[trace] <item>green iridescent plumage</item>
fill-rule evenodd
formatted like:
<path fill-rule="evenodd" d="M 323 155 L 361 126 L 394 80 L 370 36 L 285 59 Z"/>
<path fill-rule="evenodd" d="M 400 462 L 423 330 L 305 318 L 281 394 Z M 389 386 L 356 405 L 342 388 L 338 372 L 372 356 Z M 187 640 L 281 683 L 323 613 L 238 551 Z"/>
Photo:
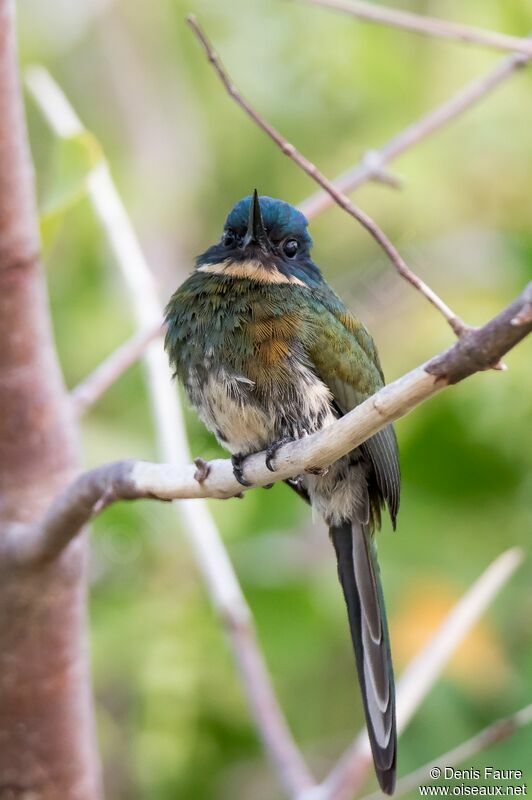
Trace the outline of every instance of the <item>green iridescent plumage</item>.
<path fill-rule="evenodd" d="M 167 309 L 169 324 L 166 347 L 171 353 L 180 350 L 175 365 L 178 376 L 183 374 L 189 361 L 203 359 L 203 337 L 207 335 L 211 347 L 223 358 L 229 349 L 236 369 L 257 371 L 258 389 L 280 377 L 283 365 L 282 356 L 286 347 L 295 349 L 301 347 L 325 380 L 329 377 L 337 379 L 352 391 L 348 399 L 345 391 L 346 411 L 372 394 L 383 382 L 377 355 L 372 341 L 364 327 L 354 319 L 328 287 L 318 289 L 288 284 L 256 284 L 252 281 L 214 274 L 208 275 L 196 271 L 176 292 Z M 275 358 L 275 344 L 279 347 L 279 358 Z"/>
<path fill-rule="evenodd" d="M 274 458 L 276 443 L 317 431 L 371 396 L 385 382 L 374 343 L 364 326 L 350 313 L 325 281 L 310 256 L 311 241 L 304 216 L 288 204 L 255 195 L 238 203 L 228 217 L 222 239 L 199 258 L 195 270 L 168 303 L 166 347 L 175 370 L 202 419 L 233 455 L 236 477 L 245 483 L 245 455 L 269 447 L 268 463 Z M 337 556 L 339 576 L 344 593 L 375 765 L 381 787 L 388 792 L 394 791 L 396 746 L 393 674 L 373 532 L 380 524 L 381 507 L 386 503 L 395 526 L 400 486 L 396 439 L 391 425 L 330 467 L 326 474 L 301 476 L 295 488 L 326 518 Z"/>

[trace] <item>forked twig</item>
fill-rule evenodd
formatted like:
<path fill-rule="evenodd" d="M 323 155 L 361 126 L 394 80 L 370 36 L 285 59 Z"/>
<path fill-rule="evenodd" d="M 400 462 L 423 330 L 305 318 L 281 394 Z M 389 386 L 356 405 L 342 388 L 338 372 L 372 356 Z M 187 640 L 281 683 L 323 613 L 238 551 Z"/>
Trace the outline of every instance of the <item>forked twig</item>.
<path fill-rule="evenodd" d="M 337 10 L 366 21 L 411 31 L 417 33 L 457 41 L 468 44 L 473 44 L 498 50 L 520 53 L 532 58 L 532 42 L 527 39 L 434 18 L 359 0 L 303 0 L 308 3 Z"/>
<path fill-rule="evenodd" d="M 401 155 L 409 150 L 473 106 L 516 72 L 527 64 L 530 58 L 522 55 L 513 55 L 503 59 L 488 73 L 474 80 L 460 90 L 448 100 L 432 110 L 397 134 L 378 150 L 372 151 L 373 157 L 369 165 L 365 157 L 361 162 L 334 179 L 333 183 L 342 192 L 349 193 L 373 178 L 375 169 L 378 165 L 383 169 Z M 324 191 L 318 191 L 300 203 L 298 207 L 308 219 L 314 218 L 335 203 L 332 196 Z"/>
<path fill-rule="evenodd" d="M 310 177 L 324 189 L 340 207 L 361 224 L 382 248 L 399 274 L 422 294 L 439 310 L 457 336 L 463 335 L 469 328 L 431 288 L 411 270 L 393 244 L 371 217 L 352 203 L 350 199 L 322 174 L 319 169 L 304 156 L 255 110 L 241 94 L 232 81 L 210 42 L 194 15 L 188 15 L 187 21 L 204 48 L 207 57 L 230 96 L 265 133 L 274 141 L 284 154 L 292 160 Z"/>

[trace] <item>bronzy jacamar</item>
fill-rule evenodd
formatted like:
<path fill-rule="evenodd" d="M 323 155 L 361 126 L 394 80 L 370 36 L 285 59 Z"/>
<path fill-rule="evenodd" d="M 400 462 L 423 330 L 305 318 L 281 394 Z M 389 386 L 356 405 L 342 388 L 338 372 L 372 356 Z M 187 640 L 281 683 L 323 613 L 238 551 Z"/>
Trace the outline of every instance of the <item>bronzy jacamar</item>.
<path fill-rule="evenodd" d="M 245 456 L 266 449 L 268 467 L 275 472 L 275 454 L 280 444 L 312 433 L 328 425 L 373 394 L 384 382 L 376 346 L 364 326 L 350 313 L 325 280 L 310 256 L 312 243 L 304 215 L 286 202 L 254 194 L 236 203 L 226 221 L 220 240 L 198 258 L 195 270 L 170 299 L 166 312 L 167 332 L 165 345 L 171 362 L 200 418 L 232 456 L 235 476 L 245 486 Z M 336 553 L 339 577 L 343 590 L 376 773 L 383 791 L 393 793 L 396 767 L 396 732 L 394 682 L 388 633 L 373 532 L 380 527 L 382 507 L 387 506 L 394 527 L 399 504 L 400 484 L 397 444 L 393 428 L 388 426 L 319 474 L 305 474 L 288 483 L 325 518 Z"/>

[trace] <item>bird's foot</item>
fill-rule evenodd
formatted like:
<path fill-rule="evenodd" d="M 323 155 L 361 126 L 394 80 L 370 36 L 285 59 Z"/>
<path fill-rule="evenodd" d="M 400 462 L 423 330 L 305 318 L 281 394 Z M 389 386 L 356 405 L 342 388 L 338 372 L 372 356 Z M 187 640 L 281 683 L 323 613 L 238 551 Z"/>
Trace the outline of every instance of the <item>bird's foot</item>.
<path fill-rule="evenodd" d="M 265 461 L 266 467 L 271 471 L 275 473 L 276 469 L 272 462 L 277 452 L 281 447 L 290 442 L 294 440 L 289 437 L 284 437 L 269 445 L 266 451 L 266 456 Z"/>
<path fill-rule="evenodd" d="M 197 458 L 193 460 L 197 468 L 194 474 L 194 479 L 200 484 L 204 482 L 208 476 L 210 472 L 210 465 L 203 458 Z"/>
<path fill-rule="evenodd" d="M 241 453 L 231 455 L 231 460 L 233 467 L 233 473 L 235 478 L 242 486 L 251 488 L 252 484 L 244 478 L 243 471 L 243 464 L 247 456 Z"/>

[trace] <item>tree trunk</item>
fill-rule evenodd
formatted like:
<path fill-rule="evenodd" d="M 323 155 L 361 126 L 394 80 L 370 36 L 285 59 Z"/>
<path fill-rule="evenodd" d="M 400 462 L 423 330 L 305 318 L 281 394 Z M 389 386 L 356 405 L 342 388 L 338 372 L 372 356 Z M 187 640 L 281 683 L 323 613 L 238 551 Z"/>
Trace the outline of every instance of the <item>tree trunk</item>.
<path fill-rule="evenodd" d="M 100 797 L 100 775 L 95 743 L 86 642 L 86 617 L 85 542 L 81 539 L 69 547 L 60 558 L 35 568 L 17 568 L 3 557 L 1 543 L 7 533 L 16 533 L 16 524 L 37 519 L 57 492 L 78 469 L 77 433 L 55 352 L 41 265 L 32 169 L 24 120 L 16 56 L 14 0 L 0 0 L 0 800 L 95 800 Z"/>

